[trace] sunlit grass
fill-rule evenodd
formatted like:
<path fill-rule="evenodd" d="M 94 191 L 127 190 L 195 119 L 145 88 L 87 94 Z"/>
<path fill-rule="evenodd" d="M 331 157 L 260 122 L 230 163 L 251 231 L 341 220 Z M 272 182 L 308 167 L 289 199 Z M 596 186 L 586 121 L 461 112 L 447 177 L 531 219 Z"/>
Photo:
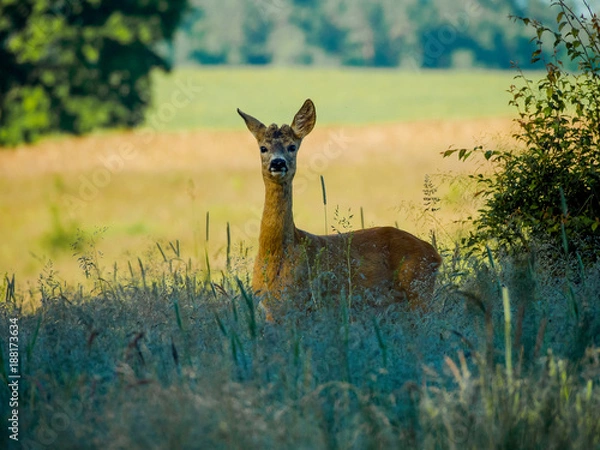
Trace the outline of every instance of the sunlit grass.
<path fill-rule="evenodd" d="M 156 108 L 149 113 L 149 126 L 132 132 L 105 132 L 77 138 L 54 137 L 32 146 L 0 152 L 0 233 L 8 238 L 0 248 L 0 273 L 14 274 L 22 281 L 33 281 L 49 263 L 66 280 L 82 278 L 72 246 L 80 229 L 86 232 L 103 229 L 100 247 L 106 260 L 125 264 L 132 256 L 153 247 L 156 241 L 178 239 L 200 257 L 205 213 L 210 210 L 213 232 L 211 252 L 224 246 L 226 225 L 230 224 L 232 242 L 255 246 L 263 199 L 263 188 L 254 141 L 234 109 L 238 106 L 266 121 L 288 122 L 306 97 L 314 97 L 319 115 L 315 131 L 307 137 L 300 152 L 294 204 L 297 226 L 317 234 L 324 231 L 319 176 L 323 175 L 328 188 L 330 216 L 336 206 L 357 216 L 363 207 L 365 226 L 396 224 L 425 238 L 434 225 L 449 238 L 456 238 L 454 221 L 466 216 L 476 205 L 464 186 L 448 185 L 447 174 L 452 171 L 472 171 L 475 167 L 457 164 L 439 155 L 451 145 L 468 147 L 473 141 L 498 142 L 510 134 L 505 101 L 493 85 L 508 82 L 510 74 L 502 72 L 413 72 L 323 69 L 210 69 L 180 69 L 169 75 L 156 75 Z M 440 188 L 440 196 L 449 198 L 435 223 L 425 223 L 421 214 L 423 181 L 427 173 Z M 189 102 L 175 106 L 173 92 L 189 94 Z M 269 95 L 261 92 L 269 84 Z M 352 227 L 361 227 L 357 219 Z"/>
<path fill-rule="evenodd" d="M 264 198 L 264 191 L 255 144 L 246 130 L 235 132 L 220 132 L 208 136 L 203 131 L 173 137 L 174 144 L 169 143 L 170 134 L 162 133 L 148 145 L 132 140 L 138 151 L 135 157 L 124 162 L 122 170 L 111 173 L 109 182 L 102 186 L 89 185 L 105 168 L 97 155 L 110 154 L 123 142 L 134 138 L 119 134 L 64 141 L 60 144 L 44 143 L 24 151 L 21 157 L 26 163 L 50 157 L 58 163 L 55 169 L 44 165 L 12 168 L 11 154 L 0 154 L 5 159 L 6 176 L 0 177 L 0 201 L 3 216 L 0 232 L 9 237 L 0 249 L 2 273 L 15 274 L 21 281 L 34 280 L 48 262 L 66 279 L 80 278 L 81 274 L 71 245 L 80 229 L 86 232 L 104 229 L 100 247 L 107 261 L 118 261 L 123 264 L 134 255 L 154 246 L 155 241 L 178 239 L 198 257 L 203 239 L 205 213 L 210 210 L 212 226 L 212 250 L 224 246 L 226 225 L 230 224 L 232 241 L 253 247 L 256 242 Z M 315 233 L 324 233 L 324 227 L 320 175 L 324 176 L 328 191 L 329 215 L 337 205 L 344 212 L 350 209 L 356 217 L 351 226 L 360 228 L 359 211 L 363 207 L 365 226 L 394 224 L 426 238 L 431 227 L 450 237 L 456 228 L 451 221 L 462 218 L 477 205 L 466 186 L 448 184 L 444 171 L 466 169 L 439 155 L 447 146 L 444 142 L 448 135 L 431 136 L 431 130 L 441 128 L 433 124 L 415 124 L 386 127 L 318 129 L 306 140 L 300 152 L 294 202 L 296 222 L 299 227 Z M 443 198 L 448 197 L 435 222 L 422 218 L 424 174 L 431 174 Z M 486 125 L 471 120 L 468 125 L 459 122 L 450 132 L 453 143 L 467 145 L 475 129 Z M 342 132 L 348 139 L 343 149 L 333 142 L 334 157 L 322 159 L 332 134 Z M 506 122 L 491 124 L 502 128 Z"/>

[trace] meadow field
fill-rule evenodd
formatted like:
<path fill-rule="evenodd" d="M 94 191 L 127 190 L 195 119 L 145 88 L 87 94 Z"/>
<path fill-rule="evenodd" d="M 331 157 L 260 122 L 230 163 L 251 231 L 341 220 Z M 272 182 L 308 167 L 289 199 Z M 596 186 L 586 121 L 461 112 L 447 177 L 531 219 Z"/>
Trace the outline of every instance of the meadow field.
<path fill-rule="evenodd" d="M 570 255 L 550 260 L 542 247 L 535 258 L 464 254 L 456 244 L 469 227 L 463 221 L 481 202 L 467 176 L 491 168 L 440 156 L 449 147 L 511 148 L 514 114 L 508 104 L 512 72 L 402 72 L 387 70 L 182 68 L 169 75 L 155 75 L 156 100 L 143 129 L 103 132 L 83 137 L 57 136 L 34 145 L 0 151 L 1 264 L 0 391 L 1 448 L 205 449 L 338 448 L 480 449 L 600 449 L 600 264 L 586 266 Z M 266 323 L 249 285 L 264 195 L 257 145 L 236 112 L 237 107 L 267 123 L 289 123 L 307 96 L 317 104 L 317 127 L 304 141 L 298 157 L 294 204 L 296 226 L 315 233 L 332 233 L 347 226 L 396 225 L 428 240 L 434 235 L 444 260 L 437 282 L 433 306 L 427 314 L 413 311 L 398 304 L 382 312 L 360 308 L 360 297 L 323 304 L 317 312 L 291 311 L 281 324 Z M 323 204 L 320 176 L 327 188 L 327 205 Z M 10 386 L 18 374 L 18 389 Z M 17 396 L 16 408 L 6 408 Z"/>
<path fill-rule="evenodd" d="M 84 137 L 55 137 L 34 145 L 0 151 L 0 233 L 6 237 L 0 251 L 1 273 L 14 274 L 21 284 L 34 280 L 46 268 L 63 280 L 82 280 L 73 245 L 95 234 L 104 265 L 123 264 L 160 242 L 177 241 L 197 259 L 207 248 L 213 258 L 223 253 L 228 222 L 233 243 L 254 247 L 264 197 L 256 144 L 236 112 L 238 107 L 268 122 L 288 123 L 307 96 L 317 105 L 317 127 L 302 146 L 296 183 L 295 208 L 298 226 L 313 232 L 325 233 L 319 176 L 325 179 L 329 200 L 329 215 L 333 217 L 336 206 L 345 215 L 354 215 L 353 227 L 359 227 L 361 206 L 365 225 L 396 224 L 414 232 L 423 228 L 422 194 L 425 175 L 429 175 L 445 200 L 436 225 L 453 240 L 456 229 L 451 222 L 466 215 L 464 208 L 472 208 L 474 203 L 465 185 L 447 183 L 454 172 L 474 170 L 439 156 L 450 146 L 469 146 L 476 143 L 498 144 L 509 139 L 511 124 L 507 92 L 513 74 L 502 72 L 436 72 L 410 73 L 383 70 L 241 69 L 181 69 L 170 75 L 156 75 L 155 107 L 148 114 L 147 126 L 141 130 L 103 132 Z M 207 212 L 210 216 L 209 245 L 205 246 Z"/>

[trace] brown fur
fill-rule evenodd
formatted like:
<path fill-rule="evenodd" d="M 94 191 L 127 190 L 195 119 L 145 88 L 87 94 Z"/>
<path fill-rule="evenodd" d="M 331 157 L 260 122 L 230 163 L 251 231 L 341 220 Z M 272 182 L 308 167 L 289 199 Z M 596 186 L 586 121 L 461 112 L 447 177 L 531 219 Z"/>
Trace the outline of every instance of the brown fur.
<path fill-rule="evenodd" d="M 302 140 L 313 128 L 316 122 L 315 106 L 309 98 L 303 105 L 294 118 L 291 126 L 271 124 L 268 128 L 258 120 L 238 110 L 248 128 L 257 140 L 261 153 L 263 179 L 265 183 L 265 201 L 259 239 L 259 247 L 253 273 L 253 291 L 262 298 L 268 321 L 278 317 L 282 312 L 282 300 L 285 295 L 302 303 L 312 301 L 317 304 L 325 290 L 337 294 L 343 291 L 347 294 L 372 292 L 375 297 L 394 302 L 408 300 L 412 308 L 426 309 L 428 301 L 432 295 L 436 272 L 441 262 L 440 256 L 430 244 L 404 231 L 391 227 L 378 227 L 341 234 L 322 236 L 313 235 L 295 227 L 292 209 L 292 183 L 296 168 L 296 156 Z M 284 165 L 287 170 L 272 172 L 274 159 L 279 166 Z"/>

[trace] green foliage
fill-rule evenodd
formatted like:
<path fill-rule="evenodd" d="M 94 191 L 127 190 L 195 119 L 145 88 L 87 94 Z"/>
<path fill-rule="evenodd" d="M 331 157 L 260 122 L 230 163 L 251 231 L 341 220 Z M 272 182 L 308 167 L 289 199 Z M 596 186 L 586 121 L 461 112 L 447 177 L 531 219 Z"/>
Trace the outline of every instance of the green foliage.
<path fill-rule="evenodd" d="M 186 5 L 186 0 L 167 1 L 163 0 L 137 1 L 124 4 L 109 0 L 71 0 L 60 2 L 45 0 L 3 0 L 0 4 L 0 57 L 2 61 L 2 76 L 0 80 L 0 145 L 13 145 L 34 140 L 44 134 L 59 131 L 84 133 L 98 127 L 133 126 L 143 121 L 143 113 L 150 101 L 149 72 L 153 67 L 168 68 L 167 60 L 156 52 L 156 44 L 170 40 Z"/>
<path fill-rule="evenodd" d="M 472 67 L 509 68 L 511 60 L 525 60 L 531 49 L 528 39 L 506 19 L 509 14 L 521 14 L 525 11 L 539 19 L 548 18 L 547 2 L 536 0 L 521 2 L 449 2 L 442 0 L 370 0 L 327 0 L 315 1 L 293 0 L 191 0 L 192 13 L 184 21 L 177 39 L 177 61 L 207 64 L 250 64 L 337 65 L 352 66 L 422 68 Z M 222 27 L 225 21 L 231 26 Z"/>
<path fill-rule="evenodd" d="M 523 148 L 509 151 L 489 150 L 477 146 L 473 151 L 461 150 L 449 150 L 445 156 L 458 152 L 459 159 L 465 159 L 475 153 L 493 162 L 496 172 L 492 177 L 479 175 L 476 180 L 481 184 L 486 203 L 475 220 L 476 230 L 469 242 L 475 244 L 495 240 L 500 248 L 518 251 L 528 247 L 533 239 L 559 247 L 565 234 L 572 244 L 571 250 L 588 251 L 592 256 L 600 233 L 600 96 L 600 20 L 589 8 L 586 15 L 578 16 L 563 0 L 554 4 L 559 8 L 556 31 L 537 21 L 526 18 L 517 19 L 534 28 L 537 47 L 532 56 L 534 62 L 546 57 L 546 76 L 535 83 L 527 79 L 522 71 L 515 77 L 522 82 L 520 86 L 512 85 L 510 91 L 512 98 L 510 104 L 517 108 L 519 129 L 514 138 L 523 144 Z M 544 48 L 549 39 L 552 51 L 548 55 Z M 569 72 L 568 67 L 575 65 L 578 69 L 573 73 Z M 565 63 L 561 55 L 568 59 Z"/>

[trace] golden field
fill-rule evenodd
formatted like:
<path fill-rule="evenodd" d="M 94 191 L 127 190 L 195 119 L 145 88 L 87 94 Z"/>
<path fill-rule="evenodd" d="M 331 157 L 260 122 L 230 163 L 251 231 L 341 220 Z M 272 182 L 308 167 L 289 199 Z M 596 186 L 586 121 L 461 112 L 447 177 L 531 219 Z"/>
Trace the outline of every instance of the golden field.
<path fill-rule="evenodd" d="M 256 144 L 240 118 L 236 128 L 205 128 L 200 122 L 196 129 L 176 130 L 179 118 L 175 117 L 158 127 L 100 133 L 84 137 L 54 137 L 33 145 L 0 151 L 0 232 L 4 237 L 0 252 L 0 272 L 10 276 L 14 273 L 21 287 L 23 281 L 32 282 L 43 272 L 54 271 L 57 278 L 71 281 L 84 279 L 77 258 L 90 249 L 81 245 L 81 240 L 95 239 L 101 268 L 111 271 L 115 262 L 121 267 L 150 253 L 160 258 L 156 244 L 180 240 L 183 256 L 196 259 L 202 267 L 206 248 L 211 262 L 217 266 L 224 260 L 227 222 L 230 224 L 233 248 L 254 252 L 263 200 L 263 187 Z M 335 223 L 335 208 L 344 217 L 352 216 L 353 229 L 361 226 L 360 211 L 363 207 L 365 226 L 395 224 L 424 238 L 434 229 L 440 239 L 454 240 L 461 227 L 454 223 L 477 209 L 472 190 L 463 183 L 451 182 L 455 175 L 478 171 L 477 163 L 466 164 L 442 158 L 441 153 L 450 147 L 472 147 L 477 144 L 496 146 L 505 145 L 513 126 L 511 118 L 502 112 L 495 117 L 446 117 L 359 124 L 337 125 L 326 109 L 331 104 L 326 94 L 317 92 L 313 97 L 319 114 L 327 118 L 303 141 L 295 183 L 294 209 L 297 226 L 315 233 L 325 233 L 325 217 L 319 176 L 324 176 L 327 192 L 327 216 L 329 232 Z M 276 99 L 277 105 L 284 103 L 287 113 L 281 117 L 272 117 L 254 102 L 246 107 L 242 93 L 227 100 L 232 104 L 220 105 L 236 117 L 236 106 L 266 122 L 289 123 L 301 103 Z M 426 174 L 430 176 L 442 200 L 436 214 L 424 214 L 423 185 Z M 206 214 L 210 213 L 208 243 L 206 239 Z M 203 86 L 210 91 L 220 88 L 219 80 L 214 79 L 214 88 Z M 169 98 L 162 86 L 163 101 Z"/>

